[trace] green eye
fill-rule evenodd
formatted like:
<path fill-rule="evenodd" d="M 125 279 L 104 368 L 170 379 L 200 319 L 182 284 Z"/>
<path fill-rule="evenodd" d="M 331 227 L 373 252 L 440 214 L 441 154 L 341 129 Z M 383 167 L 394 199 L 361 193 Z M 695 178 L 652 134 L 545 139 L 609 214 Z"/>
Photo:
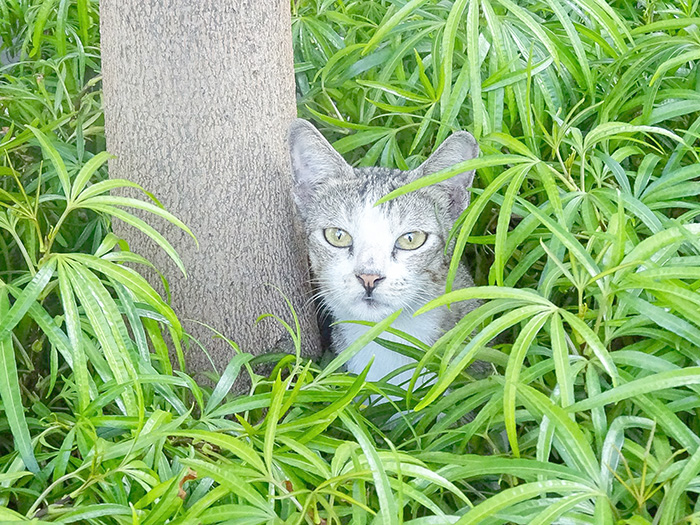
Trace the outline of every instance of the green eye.
<path fill-rule="evenodd" d="M 409 232 L 399 237 L 396 241 L 395 246 L 400 249 L 405 250 L 414 250 L 420 247 L 425 243 L 427 238 L 427 234 L 421 231 L 412 231 L 414 232 Z"/>
<path fill-rule="evenodd" d="M 333 246 L 342 248 L 349 247 L 352 243 L 352 237 L 345 231 L 339 228 L 332 227 L 334 228 L 326 228 L 324 231 L 324 236 L 327 241 Z"/>

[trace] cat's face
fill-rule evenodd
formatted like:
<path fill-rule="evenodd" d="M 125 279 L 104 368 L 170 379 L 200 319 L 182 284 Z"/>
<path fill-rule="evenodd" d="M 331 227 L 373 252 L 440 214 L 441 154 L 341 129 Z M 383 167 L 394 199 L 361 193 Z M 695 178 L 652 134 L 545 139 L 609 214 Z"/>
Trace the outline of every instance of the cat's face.
<path fill-rule="evenodd" d="M 470 135 L 462 133 L 451 136 L 425 164 L 410 173 L 379 168 L 352 169 L 310 124 L 304 121 L 296 121 L 289 134 L 295 183 L 295 199 L 306 230 L 312 271 L 321 297 L 336 319 L 380 320 L 400 308 L 413 311 L 440 294 L 444 286 L 450 255 L 445 253 L 446 240 L 452 224 L 468 203 L 468 187 L 473 173 L 462 174 L 447 182 L 408 194 L 378 206 L 373 205 L 380 197 L 418 177 L 434 172 L 475 156 L 479 150 Z"/>

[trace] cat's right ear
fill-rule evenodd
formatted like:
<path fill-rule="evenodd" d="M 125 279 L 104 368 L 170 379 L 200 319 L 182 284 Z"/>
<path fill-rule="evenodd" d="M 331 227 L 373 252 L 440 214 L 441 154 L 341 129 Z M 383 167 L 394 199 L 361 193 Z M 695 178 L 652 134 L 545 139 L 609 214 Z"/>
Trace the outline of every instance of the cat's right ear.
<path fill-rule="evenodd" d="M 291 125 L 289 131 L 289 143 L 292 171 L 294 182 L 294 194 L 298 204 L 302 206 L 312 198 L 314 190 L 323 180 L 332 177 L 338 177 L 351 168 L 341 156 L 311 123 L 302 119 L 296 119 Z"/>
<path fill-rule="evenodd" d="M 454 133 L 443 142 L 438 148 L 416 171 L 419 176 L 429 175 L 466 161 L 477 157 L 479 153 L 479 147 L 473 136 L 465 131 L 459 131 Z M 449 210 L 452 220 L 456 220 L 469 204 L 470 200 L 470 191 L 475 171 L 461 172 L 437 185 L 447 190 L 450 199 Z"/>

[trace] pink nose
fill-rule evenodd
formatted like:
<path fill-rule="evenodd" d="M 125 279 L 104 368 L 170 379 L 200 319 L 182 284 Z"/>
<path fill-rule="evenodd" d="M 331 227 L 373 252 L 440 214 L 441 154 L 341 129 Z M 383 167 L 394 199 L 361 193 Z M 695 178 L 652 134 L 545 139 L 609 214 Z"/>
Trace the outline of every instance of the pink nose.
<path fill-rule="evenodd" d="M 361 282 L 365 289 L 369 296 L 375 288 L 379 282 L 386 278 L 377 274 L 360 274 L 356 275 L 357 279 Z"/>

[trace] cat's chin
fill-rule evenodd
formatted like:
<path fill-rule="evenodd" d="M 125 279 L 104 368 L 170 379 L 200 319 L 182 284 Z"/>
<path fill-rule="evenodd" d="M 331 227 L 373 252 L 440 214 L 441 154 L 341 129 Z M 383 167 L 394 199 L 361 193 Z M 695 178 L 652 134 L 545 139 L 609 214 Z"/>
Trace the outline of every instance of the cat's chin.
<path fill-rule="evenodd" d="M 374 299 L 368 299 L 364 298 L 356 301 L 346 307 L 343 312 L 336 312 L 336 317 L 348 320 L 359 320 L 373 322 L 378 322 L 382 320 L 393 313 L 396 309 L 385 303 Z"/>

